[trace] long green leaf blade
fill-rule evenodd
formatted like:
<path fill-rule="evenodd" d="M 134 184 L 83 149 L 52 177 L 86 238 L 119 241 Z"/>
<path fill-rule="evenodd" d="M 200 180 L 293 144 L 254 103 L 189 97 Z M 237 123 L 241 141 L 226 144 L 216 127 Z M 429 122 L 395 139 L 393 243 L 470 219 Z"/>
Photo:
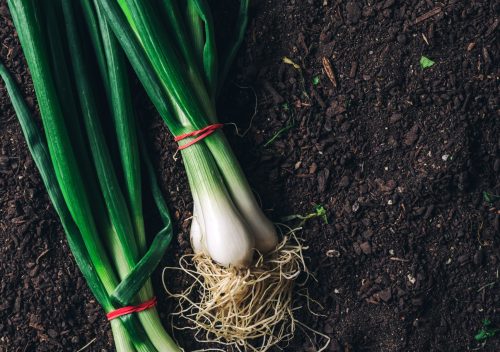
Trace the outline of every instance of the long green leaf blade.
<path fill-rule="evenodd" d="M 174 118 L 175 114 L 169 98 L 164 89 L 162 84 L 156 74 L 133 31 L 122 14 L 118 5 L 112 0 L 107 1 L 95 0 L 96 5 L 98 6 L 101 12 L 105 14 L 109 24 L 120 43 L 138 77 L 155 107 L 158 111 L 173 134 L 180 134 L 182 130 L 180 123 Z"/>
<path fill-rule="evenodd" d="M 101 76 L 105 83 L 106 89 L 110 87 L 108 83 L 111 79 L 108 75 L 108 69 L 105 54 L 105 50 L 102 36 L 101 35 L 101 27 L 97 17 L 96 10 L 94 7 L 92 2 L 88 0 L 80 0 L 81 7 L 84 15 L 88 30 L 95 52 L 99 69 Z M 107 90 L 108 96 L 110 94 Z"/>
<path fill-rule="evenodd" d="M 111 266 L 101 242 L 97 236 L 96 226 L 93 218 L 88 198 L 85 192 L 81 170 L 78 166 L 72 144 L 71 144 L 52 76 L 46 47 L 46 41 L 41 32 L 33 3 L 28 0 L 7 0 L 27 62 L 31 72 L 46 134 L 49 151 L 57 180 L 69 211 L 82 234 L 87 249 L 97 272 L 108 292 L 112 291 L 115 285 L 116 278 L 113 272 L 109 270 Z"/>
<path fill-rule="evenodd" d="M 89 195 L 90 201 L 93 206 L 92 211 L 96 220 L 99 232 L 107 233 L 112 230 L 109 220 L 104 207 L 104 200 L 102 197 L 96 177 L 96 173 L 94 168 L 90 159 L 90 153 L 84 130 L 85 129 L 80 118 L 79 104 L 76 98 L 77 94 L 74 86 L 70 79 L 73 75 L 71 69 L 67 56 L 67 49 L 64 45 L 64 33 L 57 18 L 62 18 L 62 9 L 59 2 L 51 1 L 49 6 L 45 6 L 44 9 L 47 17 L 45 23 L 50 40 L 51 66 L 58 94 L 60 98 L 63 115 L 67 124 L 70 137 L 75 149 L 75 153 L 82 171 L 86 176 L 85 185 L 87 194 Z"/>
<path fill-rule="evenodd" d="M 137 242 L 141 256 L 146 252 L 146 241 L 143 217 L 142 190 L 141 179 L 141 166 L 137 136 L 137 126 L 133 112 L 132 99 L 129 86 L 129 81 L 126 74 L 127 70 L 124 55 L 114 35 L 108 25 L 104 16 L 98 12 L 99 20 L 100 30 L 109 72 L 109 84 L 111 112 L 114 122 L 122 167 L 125 183 L 125 188 L 132 219 L 134 224 Z"/>
<path fill-rule="evenodd" d="M 210 9 L 207 2 L 204 0 L 188 0 L 188 22 L 190 25 L 193 42 L 194 40 L 196 50 L 203 64 L 205 77 L 204 77 L 212 98 L 213 98 L 217 88 L 217 52 L 213 20 Z"/>
<path fill-rule="evenodd" d="M 70 1 L 63 1 L 63 8 L 71 60 L 75 76 L 75 80 L 82 110 L 83 119 L 89 141 L 91 151 L 99 181 L 111 222 L 119 237 L 123 256 L 131 269 L 139 259 L 138 252 L 129 211 L 122 193 L 102 128 L 99 118 L 100 114 L 92 86 L 89 80 L 90 74 L 84 62 L 84 54 L 81 49 L 77 25 L 75 21 L 72 5 Z"/>

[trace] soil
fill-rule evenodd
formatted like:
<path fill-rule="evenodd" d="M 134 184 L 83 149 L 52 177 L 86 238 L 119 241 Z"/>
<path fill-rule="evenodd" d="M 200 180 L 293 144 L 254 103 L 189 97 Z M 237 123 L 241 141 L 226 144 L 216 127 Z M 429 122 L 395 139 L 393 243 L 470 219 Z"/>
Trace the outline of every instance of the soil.
<path fill-rule="evenodd" d="M 307 246 L 308 266 L 316 278 L 306 286 L 311 297 L 323 306 L 311 305 L 319 315 L 300 313 L 303 322 L 332 339 L 326 351 L 500 351 L 500 333 L 480 343 L 473 338 L 486 318 L 500 328 L 500 197 L 500 159 L 499 28 L 500 2 L 496 1 L 413 1 L 253 0 L 247 33 L 219 104 L 221 121 L 233 122 L 248 133 L 239 138 L 229 125 L 225 130 L 268 216 L 278 223 L 283 216 L 311 213 L 317 204 L 326 208 L 328 223 L 320 218 L 309 220 L 298 234 Z M 0 86 L 0 351 L 76 351 L 88 344 L 86 351 L 113 351 L 109 324 L 90 293 L 73 260 L 60 225 L 41 182 L 2 84 Z M 177 238 L 154 276 L 161 315 L 167 325 L 172 306 L 161 286 L 162 266 L 173 265 L 188 248 L 188 231 L 192 205 L 181 161 L 173 161 L 174 143 L 157 117 L 149 123 L 158 172 L 176 222 Z M 5 1 L 0 0 L 0 57 L 18 80 L 33 111 L 36 105 L 31 82 Z M 284 351 L 316 351 L 324 339 L 301 331 Z M 188 352 L 200 348 L 189 329 L 175 335 Z M 187 283 L 184 277 L 173 273 L 166 277 L 166 285 L 177 291 Z M 418 63 L 423 55 L 434 61 L 434 66 L 425 69 Z M 154 114 L 151 109 L 141 112 L 145 119 Z M 298 66 L 283 62 L 285 56 Z"/>

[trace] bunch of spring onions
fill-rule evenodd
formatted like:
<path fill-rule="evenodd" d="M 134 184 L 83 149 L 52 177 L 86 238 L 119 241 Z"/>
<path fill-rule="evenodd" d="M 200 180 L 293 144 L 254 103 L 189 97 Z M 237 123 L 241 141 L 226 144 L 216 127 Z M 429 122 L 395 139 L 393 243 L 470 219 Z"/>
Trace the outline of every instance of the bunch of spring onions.
<path fill-rule="evenodd" d="M 100 9 L 92 1 L 56 0 L 9 0 L 8 4 L 32 77 L 44 129 L 43 133 L 25 104 L 19 91 L 4 66 L 0 64 L 0 75 L 6 84 L 28 145 L 54 207 L 60 218 L 75 259 L 91 290 L 108 315 L 119 311 L 125 307 L 135 307 L 136 313 L 122 315 L 111 321 L 116 350 L 120 352 L 135 352 L 176 351 L 180 350 L 163 328 L 154 305 L 154 297 L 149 277 L 163 255 L 172 237 L 169 215 L 158 186 L 134 117 L 127 75 L 127 64 L 124 54 Z M 143 174 L 148 176 L 147 189 L 152 195 L 166 227 L 158 233 L 148 249 L 143 216 Z M 144 310 L 136 309 L 145 302 L 150 304 Z"/>
<path fill-rule="evenodd" d="M 191 258 L 195 269 L 190 268 L 189 258 L 181 259 L 181 267 L 197 279 L 199 298 L 192 297 L 194 286 L 177 295 L 181 306 L 179 314 L 206 333 L 196 335 L 201 340 L 218 341 L 244 349 L 267 350 L 274 344 L 293 335 L 295 324 L 292 306 L 294 281 L 301 271 L 305 270 L 300 245 L 290 243 L 287 237 L 279 239 L 276 229 L 260 208 L 217 119 L 215 102 L 244 33 L 247 19 L 248 0 L 242 0 L 233 39 L 229 44 L 217 42 L 210 7 L 206 0 L 95 0 L 98 8 L 106 17 L 144 88 L 171 132 L 176 137 L 188 177 L 194 203 L 191 231 L 191 242 L 195 255 Z"/>

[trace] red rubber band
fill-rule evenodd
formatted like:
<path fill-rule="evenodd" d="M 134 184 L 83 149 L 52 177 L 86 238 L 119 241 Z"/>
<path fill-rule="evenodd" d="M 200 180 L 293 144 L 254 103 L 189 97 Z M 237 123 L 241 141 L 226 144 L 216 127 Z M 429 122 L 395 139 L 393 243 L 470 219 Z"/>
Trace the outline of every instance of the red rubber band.
<path fill-rule="evenodd" d="M 175 137 L 174 140 L 177 142 L 189 137 L 197 137 L 182 146 L 179 146 L 178 150 L 181 150 L 186 148 L 192 145 L 205 138 L 213 133 L 218 129 L 223 127 L 224 125 L 220 123 L 216 124 L 209 125 L 199 130 L 194 131 L 183 134 Z"/>
<path fill-rule="evenodd" d="M 156 305 L 157 301 L 156 297 L 153 297 L 153 298 L 145 302 L 135 306 L 128 306 L 120 308 L 117 309 L 106 314 L 108 321 L 110 321 L 121 316 L 143 311 L 153 307 Z"/>

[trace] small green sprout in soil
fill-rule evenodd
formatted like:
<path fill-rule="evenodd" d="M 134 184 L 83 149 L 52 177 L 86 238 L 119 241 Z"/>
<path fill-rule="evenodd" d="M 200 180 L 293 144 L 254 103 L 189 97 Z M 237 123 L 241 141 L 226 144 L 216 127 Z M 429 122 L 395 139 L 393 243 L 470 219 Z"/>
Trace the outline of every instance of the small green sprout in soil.
<path fill-rule="evenodd" d="M 280 135 L 293 128 L 294 127 L 294 123 L 292 120 L 289 124 L 282 128 L 277 131 L 264 145 L 264 147 L 267 147 L 273 143 Z"/>
<path fill-rule="evenodd" d="M 497 195 L 487 191 L 483 191 L 483 197 L 484 201 L 491 204 L 496 200 L 500 199 L 500 195 Z"/>
<path fill-rule="evenodd" d="M 315 86 L 319 84 L 320 82 L 320 77 L 318 76 L 314 76 L 312 82 L 314 86 L 315 84 Z"/>
<path fill-rule="evenodd" d="M 428 68 L 432 67 L 435 63 L 434 61 L 429 58 L 425 56 L 421 56 L 420 60 L 420 64 L 421 68 L 425 69 Z"/>
<path fill-rule="evenodd" d="M 488 319 L 484 319 L 482 322 L 483 326 L 482 327 L 474 337 L 476 341 L 481 342 L 487 340 L 487 339 L 495 336 L 500 330 L 499 328 L 493 328 L 492 326 L 492 322 Z"/>
<path fill-rule="evenodd" d="M 286 222 L 294 220 L 300 220 L 298 227 L 302 227 L 307 221 L 316 218 L 321 218 L 325 224 L 328 224 L 328 220 L 326 210 L 324 206 L 320 204 L 318 205 L 314 205 L 313 212 L 310 213 L 305 215 L 297 214 L 286 216 L 282 218 L 282 221 Z"/>

